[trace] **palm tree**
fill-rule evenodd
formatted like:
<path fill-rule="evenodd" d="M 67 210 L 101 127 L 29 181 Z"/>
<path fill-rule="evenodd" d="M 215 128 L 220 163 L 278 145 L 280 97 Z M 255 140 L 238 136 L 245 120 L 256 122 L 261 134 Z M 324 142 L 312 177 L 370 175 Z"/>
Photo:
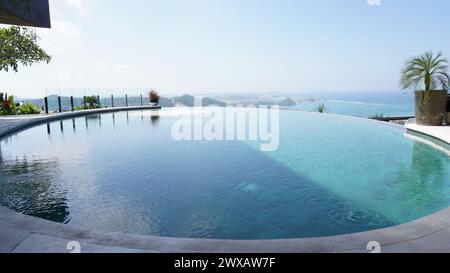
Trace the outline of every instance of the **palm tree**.
<path fill-rule="evenodd" d="M 447 90 L 449 86 L 450 78 L 448 72 L 448 60 L 444 58 L 442 52 L 440 52 L 436 55 L 429 51 L 422 55 L 411 59 L 407 61 L 402 72 L 401 85 L 403 89 L 417 88 L 422 83 L 424 83 L 425 89 L 425 96 L 428 97 L 431 91 L 441 88 Z"/>

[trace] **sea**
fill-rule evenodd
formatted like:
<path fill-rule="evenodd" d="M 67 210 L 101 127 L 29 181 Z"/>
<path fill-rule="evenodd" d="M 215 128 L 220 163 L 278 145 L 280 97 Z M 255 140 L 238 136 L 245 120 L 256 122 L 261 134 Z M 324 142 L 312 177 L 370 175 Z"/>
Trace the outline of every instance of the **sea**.
<path fill-rule="evenodd" d="M 302 92 L 284 93 L 280 92 L 266 93 L 230 93 L 216 94 L 212 93 L 200 94 L 193 94 L 197 96 L 210 97 L 227 103 L 238 104 L 256 104 L 262 101 L 269 101 L 276 102 L 288 98 L 293 100 L 298 104 L 294 106 L 280 106 L 284 109 L 306 111 L 315 111 L 318 105 L 324 104 L 326 112 L 331 113 L 363 117 L 381 116 L 388 117 L 408 117 L 414 115 L 414 97 L 413 92 L 406 92 L 395 90 L 393 91 L 375 91 L 353 92 L 335 92 L 331 93 L 323 92 Z M 51 111 L 56 111 L 58 107 L 56 95 L 48 97 L 49 107 Z M 140 101 L 138 95 L 133 96 L 129 95 L 129 105 L 140 105 Z M 69 97 L 62 97 L 62 106 L 64 110 L 70 110 L 70 102 Z M 115 106 L 125 106 L 125 101 L 124 97 L 115 96 Z M 29 100 L 23 99 L 21 100 L 31 102 L 43 108 L 43 99 L 39 99 Z M 110 96 L 102 96 L 101 102 L 108 106 Z M 75 105 L 82 105 L 82 97 L 75 97 Z M 171 98 L 171 97 L 162 92 L 162 97 Z"/>
<path fill-rule="evenodd" d="M 390 92 L 382 91 L 384 92 L 345 92 L 341 93 L 303 94 L 289 94 L 288 96 L 298 103 L 296 106 L 288 107 L 283 107 L 289 109 L 307 111 L 315 111 L 318 105 L 324 104 L 326 112 L 331 113 L 355 116 L 364 117 L 371 117 L 377 115 L 387 117 L 393 117 L 414 116 L 414 96 L 413 92 L 392 91 Z M 310 101 L 303 98 L 312 98 Z"/>

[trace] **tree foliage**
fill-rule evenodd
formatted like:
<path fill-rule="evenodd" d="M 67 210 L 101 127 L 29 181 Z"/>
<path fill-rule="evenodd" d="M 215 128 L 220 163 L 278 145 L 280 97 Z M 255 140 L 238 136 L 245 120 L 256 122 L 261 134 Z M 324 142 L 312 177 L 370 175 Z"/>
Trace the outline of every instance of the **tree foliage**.
<path fill-rule="evenodd" d="M 85 97 L 84 103 L 85 103 L 87 107 L 85 108 L 90 109 L 94 109 L 101 108 L 101 106 L 97 96 L 93 95 L 91 96 L 89 96 Z"/>
<path fill-rule="evenodd" d="M 450 78 L 448 72 L 448 60 L 444 58 L 442 53 L 434 54 L 431 52 L 427 52 L 422 55 L 411 59 L 407 61 L 402 72 L 401 85 L 402 89 L 416 88 L 423 83 L 426 91 L 428 93 L 439 88 L 448 89 Z"/>
<path fill-rule="evenodd" d="M 36 42 L 39 38 L 30 28 L 14 26 L 7 28 L 0 28 L 0 69 L 8 72 L 11 68 L 17 73 L 19 65 L 29 66 L 35 63 L 44 62 L 49 63 L 51 60 L 51 56 L 46 53 Z"/>

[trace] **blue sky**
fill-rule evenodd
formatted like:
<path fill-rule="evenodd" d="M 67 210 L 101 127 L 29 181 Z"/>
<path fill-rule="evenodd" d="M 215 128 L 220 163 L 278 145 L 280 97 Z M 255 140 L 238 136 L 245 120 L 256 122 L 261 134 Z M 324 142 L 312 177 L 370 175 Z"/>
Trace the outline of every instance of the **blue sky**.
<path fill-rule="evenodd" d="M 55 58 L 50 64 L 41 64 L 28 68 L 21 68 L 19 73 L 0 72 L 1 89 L 25 97 L 37 97 L 45 95 L 45 89 L 54 94 L 60 87 L 63 94 L 79 93 L 84 87 L 101 94 L 116 93 L 153 87 L 163 94 L 196 93 L 241 93 L 344 92 L 350 91 L 365 92 L 380 90 L 398 90 L 399 72 L 405 59 L 428 50 L 442 51 L 450 58 L 450 36 L 447 29 L 447 17 L 450 10 L 450 1 L 444 0 L 304 0 L 280 1 L 258 0 L 228 0 L 224 1 L 206 0 L 153 1 L 145 0 L 122 1 L 118 0 L 50 0 L 53 24 L 52 30 L 37 30 L 42 39 L 38 42 Z M 373 2 L 380 5 L 369 5 L 368 1 Z"/>

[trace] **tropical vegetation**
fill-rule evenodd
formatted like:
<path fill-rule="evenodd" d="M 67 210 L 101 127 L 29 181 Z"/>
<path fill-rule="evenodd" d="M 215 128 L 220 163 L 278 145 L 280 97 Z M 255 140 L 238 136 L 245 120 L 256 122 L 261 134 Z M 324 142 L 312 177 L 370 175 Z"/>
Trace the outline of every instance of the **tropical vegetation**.
<path fill-rule="evenodd" d="M 27 102 L 25 103 L 20 105 L 18 109 L 18 113 L 21 115 L 28 115 L 39 114 L 41 113 L 41 109 L 37 106 L 29 102 Z"/>
<path fill-rule="evenodd" d="M 429 51 L 420 56 L 414 57 L 407 61 L 402 71 L 401 86 L 404 89 L 418 88 L 424 86 L 425 96 L 429 97 L 430 92 L 437 90 L 448 90 L 450 79 L 448 72 L 448 60 L 444 58 L 442 52 L 440 52 L 436 55 Z"/>
<path fill-rule="evenodd" d="M 323 104 L 318 104 L 317 106 L 316 104 L 316 108 L 315 106 L 314 112 L 321 113 L 326 113 L 328 111 L 325 105 Z"/>
<path fill-rule="evenodd" d="M 46 53 L 36 42 L 39 38 L 36 33 L 29 28 L 16 26 L 14 26 L 7 28 L 0 28 L 0 71 L 5 71 L 7 72 L 11 69 L 17 73 L 19 65 L 29 66 L 36 63 L 43 62 L 49 63 L 51 60 L 51 56 Z"/>
<path fill-rule="evenodd" d="M 14 102 L 14 96 L 9 96 L 5 95 L 2 93 L 0 93 L 0 116 L 11 115 L 16 115 L 17 113 L 17 109 L 19 106 L 19 104 Z"/>
<path fill-rule="evenodd" d="M 94 96 L 87 96 L 84 101 L 88 109 L 94 109 L 101 108 L 101 106 L 97 96 L 93 95 Z"/>
<path fill-rule="evenodd" d="M 383 121 L 387 118 L 383 115 L 385 114 L 379 114 L 377 113 L 373 115 L 368 118 L 370 119 Z"/>

